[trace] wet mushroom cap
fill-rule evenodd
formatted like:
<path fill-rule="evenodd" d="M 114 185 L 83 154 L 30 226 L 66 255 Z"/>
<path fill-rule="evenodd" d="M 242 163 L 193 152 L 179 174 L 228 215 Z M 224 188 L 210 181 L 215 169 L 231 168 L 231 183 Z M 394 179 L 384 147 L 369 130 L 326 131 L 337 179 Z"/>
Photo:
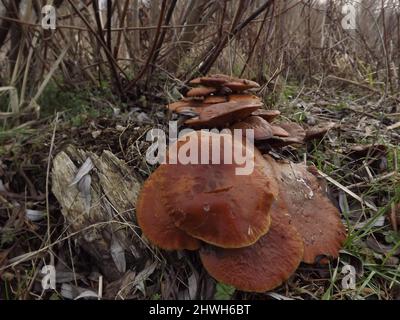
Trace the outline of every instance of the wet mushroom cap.
<path fill-rule="evenodd" d="M 184 137 L 183 141 L 178 141 L 177 146 L 178 154 L 187 154 L 188 150 L 194 154 L 203 146 L 209 150 L 209 161 L 205 164 L 180 164 L 166 164 L 163 174 L 163 181 L 160 185 L 163 202 L 177 227 L 190 235 L 203 241 L 220 247 L 233 248 L 247 246 L 255 242 L 268 231 L 270 224 L 269 210 L 277 194 L 277 185 L 273 177 L 266 177 L 258 166 L 258 162 L 252 159 L 259 154 L 254 154 L 249 146 L 244 146 L 241 140 L 234 140 L 230 134 L 218 134 L 198 131 Z M 247 154 L 246 163 L 238 164 L 235 157 L 230 165 L 229 159 L 225 157 L 225 151 L 233 149 L 234 144 L 242 154 Z M 239 175 L 237 169 L 250 165 L 250 161 L 253 161 L 254 169 L 245 174 Z M 212 163 L 212 158 L 216 156 L 220 157 L 219 163 Z M 205 149 L 198 153 L 198 162 L 205 153 Z"/>
<path fill-rule="evenodd" d="M 200 248 L 201 243 L 199 240 L 192 237 L 176 227 L 171 217 L 167 212 L 165 207 L 162 203 L 161 195 L 159 190 L 162 176 L 163 167 L 162 165 L 152 173 L 152 174 L 145 182 L 141 190 L 136 207 L 136 215 L 138 223 L 142 231 L 151 243 L 163 249 L 170 250 L 181 250 L 185 249 L 190 250 L 196 250 Z"/>
<path fill-rule="evenodd" d="M 204 127 L 211 128 L 225 126 L 225 125 L 239 121 L 247 117 L 254 111 L 258 109 L 262 104 L 255 102 L 224 102 L 226 103 L 215 104 L 211 105 L 203 110 L 197 118 L 190 119 L 185 122 L 188 126 L 196 128 L 206 128 Z"/>
<path fill-rule="evenodd" d="M 269 156 L 264 155 L 265 159 L 272 165 L 279 187 L 278 201 L 283 201 L 287 206 L 291 222 L 302 237 L 304 241 L 304 254 L 303 261 L 310 264 L 315 263 L 316 258 L 321 255 L 332 257 L 337 257 L 346 237 L 346 232 L 338 210 L 327 197 L 322 189 L 318 180 L 307 168 L 304 164 L 286 163 L 276 161 Z"/>
<path fill-rule="evenodd" d="M 263 292 L 271 290 L 279 286 L 291 276 L 295 271 L 300 263 L 303 256 L 303 240 L 294 227 L 288 223 L 287 210 L 283 202 L 279 204 L 275 203 L 271 209 L 271 226 L 269 232 L 258 240 L 255 244 L 247 247 L 234 249 L 227 249 L 210 246 L 203 246 L 200 250 L 200 257 L 203 264 L 208 273 L 220 282 L 233 286 L 239 290 L 253 292 Z"/>

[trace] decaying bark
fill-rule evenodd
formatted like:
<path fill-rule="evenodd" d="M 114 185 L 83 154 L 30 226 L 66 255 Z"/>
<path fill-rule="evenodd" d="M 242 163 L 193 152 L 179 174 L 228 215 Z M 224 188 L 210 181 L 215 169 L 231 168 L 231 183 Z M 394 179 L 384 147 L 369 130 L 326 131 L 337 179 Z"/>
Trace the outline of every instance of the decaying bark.
<path fill-rule="evenodd" d="M 107 280 L 112 281 L 119 279 L 126 272 L 126 258 L 138 263 L 143 257 L 144 245 L 137 234 L 137 228 L 134 211 L 137 196 L 141 185 L 132 172 L 125 164 L 109 151 L 103 151 L 101 156 L 69 146 L 66 150 L 59 153 L 53 161 L 52 176 L 52 191 L 62 208 L 62 213 L 65 218 L 65 223 L 70 233 L 77 233 L 78 243 L 96 262 L 99 268 Z"/>

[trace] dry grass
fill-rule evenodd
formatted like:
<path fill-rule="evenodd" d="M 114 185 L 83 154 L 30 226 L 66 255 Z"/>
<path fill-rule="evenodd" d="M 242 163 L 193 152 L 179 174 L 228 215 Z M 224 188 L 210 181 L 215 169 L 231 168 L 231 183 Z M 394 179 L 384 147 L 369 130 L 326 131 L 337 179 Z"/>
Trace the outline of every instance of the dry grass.
<path fill-rule="evenodd" d="M 360 1 L 356 31 L 346 31 L 341 26 L 341 4 L 337 1 L 270 1 L 219 1 L 197 0 L 190 6 L 191 1 L 153 1 L 148 5 L 141 1 L 108 1 L 112 6 L 96 15 L 96 1 L 65 1 L 57 1 L 59 19 L 56 31 L 45 31 L 40 27 L 37 13 L 42 1 L 25 1 L 25 8 L 0 10 L 0 57 L 8 57 L 0 60 L 0 190 L 0 299 L 59 299 L 70 294 L 75 298 L 86 289 L 105 298 L 163 299 L 200 298 L 284 299 L 400 299 L 399 234 L 400 197 L 399 100 L 399 10 L 393 2 Z M 108 149 L 123 160 L 144 180 L 154 169 L 145 162 L 143 156 L 148 146 L 144 135 L 152 127 L 165 128 L 169 117 L 162 108 L 166 102 L 177 99 L 187 80 L 198 73 L 211 71 L 240 75 L 259 81 L 266 104 L 282 111 L 282 116 L 308 126 L 331 120 L 341 128 L 332 130 L 319 142 L 295 149 L 274 150 L 281 157 L 315 164 L 329 178 L 330 196 L 340 209 L 349 231 L 349 237 L 338 261 L 328 267 L 303 265 L 289 281 L 272 293 L 254 295 L 238 292 L 214 282 L 202 268 L 197 257 L 189 253 L 175 254 L 148 248 L 141 266 L 129 265 L 130 273 L 115 283 L 104 282 L 88 255 L 75 244 L 81 233 L 69 233 L 56 200 L 50 191 L 49 172 L 52 156 L 70 144 L 98 153 Z M 55 291 L 43 292 L 40 283 L 42 266 L 53 261 L 61 277 Z M 355 265 L 357 272 L 356 290 L 343 290 L 341 269 L 346 262 Z M 33 222 L 27 215 L 27 209 L 43 214 L 42 219 Z M 128 220 L 127 226 L 139 232 Z M 9 31 L 2 39 L 3 30 Z"/>

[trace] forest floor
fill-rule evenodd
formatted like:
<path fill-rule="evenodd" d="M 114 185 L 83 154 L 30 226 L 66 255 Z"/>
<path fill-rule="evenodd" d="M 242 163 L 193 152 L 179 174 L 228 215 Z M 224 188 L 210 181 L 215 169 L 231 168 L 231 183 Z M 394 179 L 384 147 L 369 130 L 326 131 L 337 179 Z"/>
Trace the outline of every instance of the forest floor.
<path fill-rule="evenodd" d="M 98 295 L 100 286 L 102 296 L 107 298 L 164 299 L 190 298 L 213 299 L 400 299 L 400 180 L 400 124 L 399 101 L 389 96 L 383 101 L 373 92 L 347 87 L 331 89 L 288 86 L 272 108 L 267 102 L 267 107 L 282 111 L 281 119 L 287 118 L 300 124 L 315 125 L 328 122 L 337 124 L 320 141 L 301 146 L 272 150 L 275 156 L 312 164 L 328 176 L 329 196 L 342 213 L 343 221 L 349 231 L 349 236 L 338 260 L 328 265 L 301 265 L 296 273 L 283 285 L 271 293 L 255 294 L 239 292 L 230 287 L 218 284 L 205 272 L 195 253 L 170 253 L 159 251 L 147 251 L 144 266 L 127 265 L 130 273 L 113 283 L 99 284 L 99 270 L 76 244 L 79 234 L 65 236 L 64 220 L 58 203 L 51 191 L 51 159 L 69 144 L 99 154 L 104 150 L 109 150 L 126 163 L 142 182 L 155 169 L 146 163 L 144 155 L 149 145 L 145 138 L 147 130 L 155 127 L 166 128 L 168 120 L 176 118 L 167 114 L 162 99 L 153 98 L 148 102 L 145 97 L 126 112 L 109 96 L 93 93 L 49 94 L 48 101 L 43 101 L 41 106 L 52 106 L 43 109 L 41 118 L 9 129 L 5 126 L 0 131 L 0 299 L 72 298 Z M 43 292 L 41 285 L 41 267 L 48 262 L 55 257 L 58 277 L 56 290 Z M 347 289 L 342 286 L 342 268 L 346 263 L 354 266 L 356 273 L 356 289 Z M 55 111 L 59 111 L 56 122 Z"/>

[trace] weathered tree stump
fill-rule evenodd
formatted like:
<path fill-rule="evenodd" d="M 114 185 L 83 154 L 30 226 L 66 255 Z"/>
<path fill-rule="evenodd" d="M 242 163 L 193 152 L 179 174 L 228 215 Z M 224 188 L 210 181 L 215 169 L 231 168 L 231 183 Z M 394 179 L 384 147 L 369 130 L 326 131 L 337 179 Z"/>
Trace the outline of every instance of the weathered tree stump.
<path fill-rule="evenodd" d="M 52 192 L 60 203 L 68 232 L 77 236 L 78 243 L 96 262 L 104 277 L 109 281 L 114 281 L 121 278 L 126 270 L 127 258 L 137 260 L 137 264 L 142 259 L 145 246 L 138 234 L 138 229 L 135 218 L 135 205 L 140 187 L 139 182 L 126 164 L 109 151 L 103 151 L 101 156 L 69 146 L 66 150 L 58 153 L 53 162 L 52 175 Z"/>

